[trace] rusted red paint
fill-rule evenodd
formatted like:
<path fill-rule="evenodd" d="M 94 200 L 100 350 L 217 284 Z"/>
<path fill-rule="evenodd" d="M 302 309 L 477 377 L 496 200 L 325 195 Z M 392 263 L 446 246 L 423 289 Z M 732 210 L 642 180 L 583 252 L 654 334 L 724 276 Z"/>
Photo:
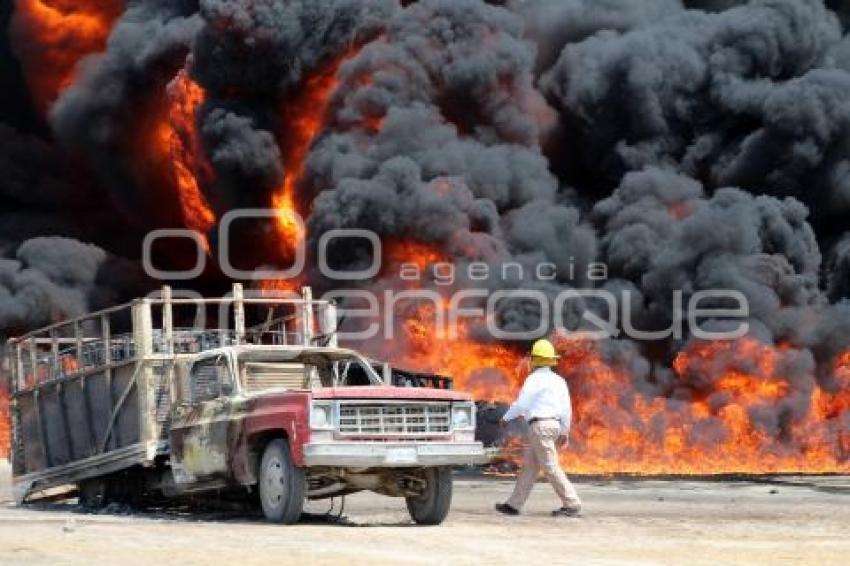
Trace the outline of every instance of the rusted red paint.
<path fill-rule="evenodd" d="M 300 467 L 304 464 L 303 445 L 310 440 L 309 414 L 310 398 L 310 392 L 284 392 L 264 395 L 255 399 L 247 409 L 244 421 L 244 440 L 249 443 L 251 438 L 264 433 L 281 431 L 288 437 L 294 463 Z M 242 450 L 249 450 L 248 446 L 243 443 Z"/>

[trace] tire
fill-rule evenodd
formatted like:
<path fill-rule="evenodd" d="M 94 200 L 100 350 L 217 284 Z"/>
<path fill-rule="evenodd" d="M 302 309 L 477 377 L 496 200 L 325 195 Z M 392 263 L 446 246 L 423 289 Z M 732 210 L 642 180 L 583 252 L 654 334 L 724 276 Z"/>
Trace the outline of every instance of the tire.
<path fill-rule="evenodd" d="M 81 481 L 78 486 L 79 496 L 79 503 L 85 510 L 94 511 L 101 509 L 107 505 L 108 501 L 108 491 L 107 480 L 100 478 L 94 478 Z"/>
<path fill-rule="evenodd" d="M 106 480 L 107 496 L 107 503 L 116 503 L 136 508 L 141 507 L 145 500 L 145 484 L 144 477 L 138 469 L 131 469 L 108 477 Z"/>
<path fill-rule="evenodd" d="M 451 506 L 452 496 L 452 476 L 450 467 L 438 467 L 425 469 L 426 489 L 420 497 L 410 497 L 406 498 L 407 507 L 411 517 L 418 525 L 438 525 L 442 523 L 448 514 Z"/>
<path fill-rule="evenodd" d="M 288 442 L 284 439 L 277 439 L 269 442 L 264 451 L 259 470 L 259 494 L 261 506 L 267 521 L 284 524 L 295 524 L 299 519 L 305 502 L 305 477 L 303 469 L 296 467 L 293 462 Z"/>
<path fill-rule="evenodd" d="M 144 500 L 144 477 L 136 470 L 128 470 L 111 475 L 84 480 L 78 485 L 79 497 L 79 504 L 87 510 L 98 510 L 113 504 L 126 505 L 132 507 L 140 507 Z"/>

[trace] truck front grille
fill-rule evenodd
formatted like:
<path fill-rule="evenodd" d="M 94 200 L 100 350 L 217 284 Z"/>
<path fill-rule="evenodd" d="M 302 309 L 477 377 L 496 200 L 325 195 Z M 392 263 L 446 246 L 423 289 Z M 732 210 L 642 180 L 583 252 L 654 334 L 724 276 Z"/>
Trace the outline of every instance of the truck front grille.
<path fill-rule="evenodd" d="M 420 436 L 443 435 L 450 433 L 451 415 L 449 403 L 434 403 L 428 404 L 418 403 L 378 404 L 348 404 L 344 403 L 340 405 L 339 434 L 366 437 L 395 436 Z"/>

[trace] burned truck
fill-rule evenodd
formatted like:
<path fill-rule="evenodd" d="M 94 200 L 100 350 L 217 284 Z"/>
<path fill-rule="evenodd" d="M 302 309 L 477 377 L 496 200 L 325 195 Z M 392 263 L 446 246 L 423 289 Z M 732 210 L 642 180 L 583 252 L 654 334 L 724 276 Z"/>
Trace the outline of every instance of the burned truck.
<path fill-rule="evenodd" d="M 364 490 L 405 499 L 411 518 L 419 524 L 440 524 L 449 512 L 452 492 L 452 467 L 485 463 L 486 453 L 475 437 L 475 407 L 469 396 L 449 389 L 446 379 L 400 371 L 336 344 L 337 311 L 331 302 L 313 300 L 307 287 L 298 297 L 246 297 L 238 284 L 230 295 L 220 299 L 176 298 L 167 287 L 158 295 L 54 325 L 9 341 L 11 376 L 12 461 L 15 495 L 19 502 L 65 487 L 86 505 L 143 498 L 232 497 L 257 503 L 269 521 L 292 524 L 298 520 L 306 500 L 336 497 Z M 422 387 L 398 386 L 394 381 L 410 382 L 412 375 Z M 177 310 L 195 310 L 190 325 Z"/>

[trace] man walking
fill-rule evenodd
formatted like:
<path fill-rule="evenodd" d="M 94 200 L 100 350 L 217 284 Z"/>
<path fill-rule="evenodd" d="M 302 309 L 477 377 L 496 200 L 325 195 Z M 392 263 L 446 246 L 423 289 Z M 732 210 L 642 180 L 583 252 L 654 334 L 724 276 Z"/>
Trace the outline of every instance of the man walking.
<path fill-rule="evenodd" d="M 559 358 L 552 343 L 547 340 L 538 340 L 533 346 L 531 354 L 532 372 L 526 379 L 517 399 L 502 418 L 505 422 L 523 416 L 529 426 L 527 447 L 525 451 L 523 464 L 513 492 L 507 502 L 496 504 L 496 510 L 507 515 L 518 515 L 530 494 L 541 468 L 561 501 L 563 506 L 553 512 L 552 516 L 577 516 L 581 509 L 581 502 L 574 488 L 561 468 L 558 460 L 557 447 L 567 443 L 572 415 L 569 392 L 565 380 L 550 368 L 557 364 Z"/>

